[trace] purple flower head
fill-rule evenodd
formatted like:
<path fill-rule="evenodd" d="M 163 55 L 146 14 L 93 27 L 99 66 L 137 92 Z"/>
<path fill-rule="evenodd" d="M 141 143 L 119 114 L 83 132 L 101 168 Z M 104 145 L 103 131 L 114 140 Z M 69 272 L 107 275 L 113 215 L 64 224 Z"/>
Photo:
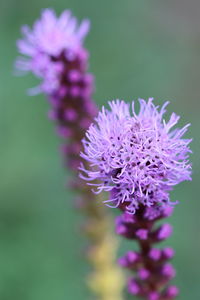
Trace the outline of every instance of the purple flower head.
<path fill-rule="evenodd" d="M 17 44 L 19 52 L 28 58 L 21 57 L 16 61 L 16 68 L 23 72 L 31 71 L 37 76 L 43 79 L 42 88 L 35 89 L 35 92 L 47 89 L 51 86 L 51 90 L 56 90 L 59 80 L 58 79 L 60 72 L 66 67 L 60 60 L 64 61 L 63 57 L 69 60 L 73 60 L 74 56 L 87 56 L 86 51 L 82 48 L 82 44 L 85 37 L 89 30 L 89 20 L 84 20 L 78 27 L 76 18 L 71 16 L 71 11 L 64 11 L 58 18 L 52 9 L 44 9 L 41 14 L 41 18 L 35 22 L 32 29 L 27 26 L 23 26 L 22 29 L 23 39 L 18 40 Z"/>
<path fill-rule="evenodd" d="M 139 99 L 140 109 L 138 115 L 135 111 L 134 106 L 134 102 L 132 102 L 132 115 L 130 112 L 130 105 L 120 100 L 109 102 L 110 110 L 103 108 L 96 119 L 96 123 L 91 125 L 86 134 L 86 139 L 83 139 L 84 151 L 81 155 L 90 165 L 90 169 L 86 170 L 82 165 L 81 169 L 86 175 L 80 174 L 84 179 L 90 181 L 96 180 L 97 193 L 103 190 L 107 191 L 111 191 L 111 199 L 106 201 L 107 205 L 111 202 L 115 208 L 121 205 L 125 206 L 128 211 L 134 213 L 140 204 L 149 207 L 155 204 L 166 204 L 170 202 L 169 197 L 169 191 L 172 190 L 173 186 L 185 180 L 191 180 L 191 166 L 188 161 L 188 154 L 191 152 L 188 145 L 192 140 L 182 138 L 187 129 L 189 124 L 180 129 L 178 128 L 172 128 L 178 123 L 179 117 L 174 112 L 167 122 L 163 117 L 166 111 L 167 102 L 160 108 L 153 103 L 153 98 L 147 101 Z"/>

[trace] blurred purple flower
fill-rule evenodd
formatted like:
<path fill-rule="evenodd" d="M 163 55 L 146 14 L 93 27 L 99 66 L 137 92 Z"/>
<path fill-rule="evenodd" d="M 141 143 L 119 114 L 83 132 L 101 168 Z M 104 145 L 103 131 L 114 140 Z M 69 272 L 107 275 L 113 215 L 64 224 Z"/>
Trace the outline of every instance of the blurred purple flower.
<path fill-rule="evenodd" d="M 43 80 L 42 84 L 37 88 L 32 90 L 32 93 L 43 91 L 48 93 L 54 91 L 59 85 L 60 73 L 64 70 L 65 66 L 64 61 L 61 57 L 71 61 L 77 56 L 88 56 L 84 49 L 82 49 L 82 44 L 85 37 L 89 30 L 89 20 L 84 20 L 79 27 L 78 27 L 76 18 L 71 16 L 71 11 L 64 11 L 58 18 L 52 9 L 46 9 L 42 11 L 41 18 L 34 23 L 32 31 L 26 24 L 22 29 L 23 39 L 18 40 L 17 44 L 19 52 L 27 57 L 20 57 L 16 62 L 16 67 L 23 72 L 31 71 L 32 72 Z"/>
<path fill-rule="evenodd" d="M 69 140 L 70 144 L 63 148 L 63 153 L 67 159 L 69 165 L 73 170 L 77 170 L 81 160 L 77 151 L 74 151 L 73 145 L 77 146 L 79 143 L 78 150 L 82 149 L 81 139 L 83 138 L 85 131 L 89 126 L 97 112 L 97 108 L 92 98 L 92 94 L 94 90 L 93 74 L 88 73 L 88 52 L 83 46 L 83 41 L 89 30 L 89 20 L 84 20 L 78 28 L 76 18 L 72 16 L 70 11 L 65 11 L 57 18 L 53 9 L 44 9 L 41 14 L 41 18 L 34 23 L 32 31 L 27 25 L 22 27 L 23 38 L 16 43 L 20 52 L 29 57 L 25 58 L 22 57 L 17 60 L 16 65 L 18 70 L 31 72 L 41 79 L 41 83 L 38 87 L 31 89 L 31 93 L 43 92 L 47 97 L 51 105 L 51 109 L 48 114 L 49 118 L 57 123 L 57 133 L 62 137 Z"/>
<path fill-rule="evenodd" d="M 88 73 L 88 53 L 83 45 L 83 41 L 89 29 L 89 22 L 85 19 L 78 28 L 76 18 L 72 17 L 70 11 L 65 11 L 57 18 L 53 10 L 49 9 L 42 10 L 41 18 L 34 23 L 32 31 L 27 25 L 22 27 L 23 38 L 16 43 L 20 53 L 27 56 L 27 58 L 22 57 L 17 60 L 16 65 L 17 69 L 25 72 L 30 71 L 42 80 L 39 86 L 31 90 L 32 94 L 35 92 L 41 92 L 46 95 L 51 107 L 47 116 L 56 123 L 56 133 L 64 139 L 64 145 L 62 145 L 61 150 L 66 167 L 75 172 L 76 176 L 70 186 L 80 193 L 82 198 L 82 209 L 89 214 L 91 219 L 91 210 L 97 214 L 101 210 L 95 201 L 90 201 L 96 197 L 87 186 L 86 189 L 83 182 L 78 176 L 78 168 L 82 160 L 79 154 L 83 148 L 81 140 L 90 124 L 97 113 L 96 105 L 92 97 L 94 89 L 94 82 L 92 74 Z"/>

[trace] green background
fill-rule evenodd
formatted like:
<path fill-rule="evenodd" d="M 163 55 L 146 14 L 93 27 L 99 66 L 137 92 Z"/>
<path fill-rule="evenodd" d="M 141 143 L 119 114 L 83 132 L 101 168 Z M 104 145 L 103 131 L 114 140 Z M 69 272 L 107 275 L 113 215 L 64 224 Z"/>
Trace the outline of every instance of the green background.
<path fill-rule="evenodd" d="M 56 0 L 52 1 L 38 0 L 31 1 L 23 0 L 0 0 L 0 124 L 1 128 L 0 139 L 0 167 L 1 171 L 0 192 L 0 300 L 66 300 L 91 299 L 83 283 L 88 269 L 83 256 L 83 249 L 87 245 L 80 233 L 79 226 L 83 220 L 73 207 L 73 195 L 63 187 L 70 175 L 63 169 L 58 149 L 60 142 L 55 133 L 54 124 L 47 120 L 48 103 L 43 95 L 28 97 L 25 91 L 38 83 L 31 75 L 19 78 L 13 75 L 13 63 L 17 54 L 14 41 L 20 37 L 19 29 L 22 24 L 31 24 L 39 16 L 41 8 L 54 7 L 59 14 L 63 9 L 70 8 L 79 19 L 87 17 L 91 20 L 92 28 L 85 44 L 91 52 L 90 69 L 96 76 L 96 88 L 95 99 L 100 106 L 110 99 L 121 98 L 129 101 L 141 97 L 154 97 L 159 104 L 166 100 L 171 100 L 170 112 L 174 111 L 182 116 L 182 124 L 192 122 L 189 135 L 194 138 L 192 145 L 193 181 L 180 184 L 172 194 L 172 199 L 180 201 L 171 220 L 174 226 L 174 233 L 169 242 L 176 250 L 174 264 L 177 269 L 177 276 L 175 281 L 181 289 L 180 300 L 200 300 L 200 236 L 199 232 L 200 224 L 199 212 L 200 204 L 198 192 L 200 165 L 199 156 L 200 140 L 199 136 L 200 130 L 200 81 L 200 2 L 193 0 L 188 1 L 178 0 L 159 1 L 139 0 L 103 0 L 99 1 L 91 0 Z M 127 244 L 123 241 L 121 252 L 125 251 Z"/>

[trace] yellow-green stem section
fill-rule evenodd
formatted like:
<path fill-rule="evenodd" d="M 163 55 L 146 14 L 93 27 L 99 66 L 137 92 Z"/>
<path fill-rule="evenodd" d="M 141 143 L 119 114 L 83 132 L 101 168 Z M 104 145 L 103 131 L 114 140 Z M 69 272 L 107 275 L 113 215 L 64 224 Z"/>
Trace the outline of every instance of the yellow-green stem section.
<path fill-rule="evenodd" d="M 86 199 L 84 205 L 87 216 L 87 223 L 85 229 L 87 235 L 90 241 L 90 248 L 88 254 L 88 260 L 89 260 L 93 270 L 87 279 L 87 284 L 89 288 L 98 300 L 122 300 L 123 298 L 122 293 L 125 282 L 124 276 L 122 270 L 118 266 L 116 260 L 117 256 L 118 244 L 118 240 L 113 231 L 113 218 L 109 214 L 107 209 L 103 203 L 99 196 L 97 197 L 93 194 L 92 199 Z"/>

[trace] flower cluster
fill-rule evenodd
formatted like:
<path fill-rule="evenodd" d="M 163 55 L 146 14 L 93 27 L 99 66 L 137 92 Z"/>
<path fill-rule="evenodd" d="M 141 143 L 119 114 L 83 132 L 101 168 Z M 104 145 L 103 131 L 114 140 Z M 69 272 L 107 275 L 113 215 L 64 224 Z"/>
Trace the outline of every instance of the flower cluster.
<path fill-rule="evenodd" d="M 169 262 L 174 256 L 174 251 L 171 247 L 166 247 L 162 249 L 154 247 L 154 245 L 167 239 L 172 234 L 172 228 L 170 224 L 163 224 L 158 227 L 155 227 L 155 222 L 170 216 L 173 211 L 173 206 L 162 206 L 156 205 L 149 207 L 143 205 L 138 209 L 134 215 L 125 212 L 116 219 L 116 232 L 120 235 L 132 240 L 136 240 L 140 247 L 140 251 L 128 251 L 124 256 L 119 259 L 119 263 L 122 267 L 127 268 L 134 272 L 134 276 L 129 279 L 128 284 L 128 289 L 131 294 L 150 300 L 173 300 L 178 294 L 178 288 L 173 285 L 169 285 L 168 283 L 176 274 L 175 270 Z"/>
<path fill-rule="evenodd" d="M 81 143 L 85 131 L 89 126 L 97 111 L 95 104 L 92 99 L 93 85 L 93 76 L 87 72 L 88 66 L 88 55 L 86 50 L 82 45 L 83 40 L 89 29 L 89 22 L 86 20 L 82 22 L 79 28 L 77 28 L 77 22 L 69 11 L 64 11 L 58 19 L 53 10 L 47 9 L 42 12 L 41 19 L 37 20 L 34 25 L 32 31 L 26 25 L 22 29 L 25 39 L 19 40 L 17 44 L 20 52 L 25 55 L 29 56 L 29 58 L 21 58 L 17 60 L 17 68 L 21 70 L 33 72 L 36 76 L 40 77 L 42 81 L 38 88 L 32 90 L 40 91 L 46 94 L 52 107 L 49 113 L 49 117 L 57 122 L 57 132 L 60 136 L 70 141 L 62 147 L 64 157 L 68 158 L 68 165 L 76 171 L 80 163 L 79 153 L 82 146 Z"/>
<path fill-rule="evenodd" d="M 49 94 L 56 90 L 60 85 L 61 75 L 67 67 L 67 62 L 70 62 L 73 67 L 71 74 L 64 79 L 78 82 L 80 79 L 80 74 L 72 71 L 77 69 L 77 59 L 82 61 L 82 66 L 87 58 L 87 53 L 85 49 L 83 49 L 82 44 L 85 37 L 89 30 L 89 20 L 84 20 L 78 28 L 76 18 L 72 17 L 70 11 L 65 11 L 57 18 L 53 10 L 49 9 L 45 9 L 41 14 L 41 18 L 34 23 L 32 31 L 28 26 L 23 26 L 22 29 L 23 38 L 17 42 L 19 52 L 28 58 L 20 57 L 16 63 L 17 68 L 23 72 L 30 71 L 43 80 L 40 86 L 33 91 L 42 91 Z"/>
<path fill-rule="evenodd" d="M 170 202 L 169 197 L 169 191 L 178 183 L 185 180 L 190 180 L 191 167 L 188 161 L 189 147 L 190 139 L 184 139 L 183 136 L 187 130 L 189 124 L 180 129 L 173 127 L 178 123 L 179 117 L 174 112 L 166 122 L 163 116 L 166 111 L 167 102 L 160 108 L 153 103 L 153 99 L 146 100 L 139 99 L 140 109 L 138 115 L 135 111 L 134 104 L 132 101 L 132 115 L 130 112 L 130 105 L 120 100 L 109 102 L 111 111 L 103 108 L 96 119 L 96 123 L 91 125 L 86 134 L 86 139 L 83 140 L 84 152 L 80 155 L 91 165 L 88 171 L 83 165 L 81 168 L 82 172 L 81 177 L 88 181 L 98 180 L 97 189 L 97 193 L 103 190 L 107 191 L 111 191 L 111 199 L 106 201 L 107 205 L 113 204 L 114 208 L 125 204 L 127 210 L 133 213 L 142 205 L 149 207 L 155 204 L 167 204 Z"/>

